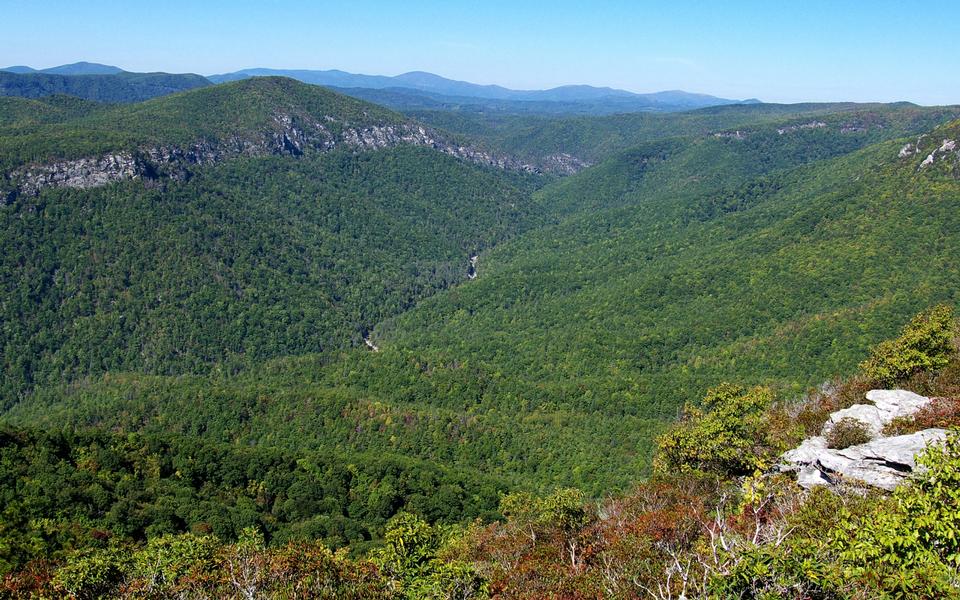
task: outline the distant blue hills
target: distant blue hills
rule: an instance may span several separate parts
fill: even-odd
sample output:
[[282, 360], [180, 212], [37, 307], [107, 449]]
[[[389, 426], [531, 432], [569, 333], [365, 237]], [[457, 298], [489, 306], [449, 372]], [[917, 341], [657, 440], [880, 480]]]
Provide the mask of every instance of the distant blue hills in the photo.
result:
[[[339, 70], [300, 70], [253, 68], [205, 77], [205, 81], [220, 83], [258, 76], [285, 76], [307, 83], [329, 87], [346, 94], [400, 110], [467, 110], [512, 113], [577, 114], [602, 114], [643, 111], [675, 112], [724, 105], [759, 103], [756, 99], [736, 100], [678, 90], [641, 94], [613, 88], [584, 85], [571, 85], [542, 90], [515, 90], [496, 85], [483, 85], [451, 79], [423, 71], [414, 71], [395, 76], [355, 74]], [[45, 69], [35, 69], [28, 66], [11, 66], [0, 70], [24, 78], [12, 81], [9, 74], [1, 86], [0, 95], [24, 95], [35, 97], [53, 93], [69, 93], [82, 89], [77, 95], [101, 101], [136, 101], [201, 85], [199, 75], [141, 74], [133, 74], [115, 66], [89, 62], [79, 62]], [[164, 85], [145, 88], [134, 93], [126, 90], [133, 75], [165, 76]], [[71, 84], [70, 79], [36, 79], [40, 76], [99, 76], [105, 78], [93, 92], [87, 83], [83, 87]], [[104, 99], [102, 90], [113, 76], [124, 89]]]
[[164, 95], [212, 85], [210, 81], [197, 74], [141, 73], [128, 72], [117, 67], [89, 62], [79, 62], [41, 70], [25, 66], [18, 66], [0, 69], [0, 96], [12, 96], [30, 98], [42, 98], [55, 95], [66, 95], [104, 103], [125, 103], [138, 102]]
[[[428, 72], [414, 71], [395, 76], [363, 75], [337, 70], [292, 70], [256, 68], [209, 76], [208, 79], [215, 83], [235, 80], [253, 76], [286, 76], [307, 83], [342, 89], [349, 93], [359, 90], [388, 90], [400, 93], [419, 92], [436, 101], [455, 100], [460, 104], [469, 99], [518, 103], [524, 102], [537, 104], [552, 103], [590, 106], [602, 112], [604, 107], [617, 111], [645, 110], [677, 111], [732, 104], [759, 103], [754, 99], [742, 101], [676, 90], [642, 94], [612, 88], [583, 85], [568, 85], [545, 90], [515, 90], [496, 85], [483, 85], [449, 79]], [[373, 99], [371, 95], [358, 93], [366, 99]]]
[[111, 75], [125, 72], [124, 70], [117, 67], [103, 64], [86, 62], [78, 62], [70, 64], [39, 70], [26, 66], [16, 66], [0, 69], [0, 70], [20, 74], [38, 73], [58, 75]]

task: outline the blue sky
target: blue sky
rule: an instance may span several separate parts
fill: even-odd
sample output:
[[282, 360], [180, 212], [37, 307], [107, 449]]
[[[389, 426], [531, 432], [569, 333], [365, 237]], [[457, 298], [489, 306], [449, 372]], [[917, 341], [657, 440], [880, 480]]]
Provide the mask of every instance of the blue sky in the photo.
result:
[[412, 70], [424, 70], [457, 79], [529, 89], [577, 83], [612, 86], [640, 92], [679, 89], [735, 98], [755, 97], [778, 102], [841, 100], [870, 101], [909, 100], [925, 104], [960, 103], [960, 2], [915, 2], [903, 0], [681, 1], [508, 2], [499, 0], [294, 2], [285, 0], [231, 1], [0, 0], [3, 19], [0, 66], [24, 64], [40, 68], [81, 60], [114, 64], [128, 70], [215, 73], [250, 67], [337, 69], [363, 73], [393, 75]]

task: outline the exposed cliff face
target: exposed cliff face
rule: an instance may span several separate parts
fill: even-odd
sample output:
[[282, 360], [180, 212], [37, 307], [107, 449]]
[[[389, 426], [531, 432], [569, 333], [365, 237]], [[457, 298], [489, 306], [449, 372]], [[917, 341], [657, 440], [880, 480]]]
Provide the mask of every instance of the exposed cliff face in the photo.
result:
[[141, 169], [137, 161], [131, 153], [122, 153], [105, 155], [97, 158], [86, 158], [21, 169], [14, 172], [12, 178], [18, 185], [19, 193], [34, 194], [45, 188], [54, 187], [88, 188], [104, 185], [112, 182], [139, 176]]
[[[307, 152], [325, 152], [337, 149], [346, 149], [361, 152], [406, 145], [432, 148], [449, 155], [478, 164], [508, 170], [539, 172], [538, 168], [513, 158], [455, 143], [417, 123], [382, 124], [354, 126], [327, 116], [323, 122], [301, 119], [281, 114], [276, 116], [271, 127], [250, 135], [234, 135], [224, 139], [200, 140], [188, 146], [165, 145], [128, 150], [96, 156], [20, 167], [8, 175], [12, 190], [6, 197], [7, 202], [18, 194], [34, 195], [47, 188], [90, 188], [130, 179], [187, 179], [195, 167], [213, 164], [238, 156], [301, 155]], [[558, 160], [557, 172], [572, 172], [570, 166]]]
[[586, 168], [591, 167], [590, 163], [567, 153], [560, 153], [545, 157], [541, 162], [543, 169], [548, 172], [563, 175], [573, 175]]

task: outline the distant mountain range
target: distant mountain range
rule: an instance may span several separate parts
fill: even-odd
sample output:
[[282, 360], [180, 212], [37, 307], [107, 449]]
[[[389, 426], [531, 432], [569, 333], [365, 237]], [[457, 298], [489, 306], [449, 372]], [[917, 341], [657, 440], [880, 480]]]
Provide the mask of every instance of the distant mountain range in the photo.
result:
[[[515, 90], [496, 85], [483, 85], [448, 79], [428, 72], [414, 71], [391, 77], [387, 76], [355, 74], [337, 70], [289, 70], [256, 68], [209, 76], [210, 81], [217, 83], [255, 76], [287, 76], [303, 82], [335, 88], [343, 92], [373, 101], [381, 101], [395, 109], [430, 108], [424, 104], [441, 104], [437, 108], [449, 109], [452, 105], [477, 104], [500, 110], [517, 110], [521, 112], [586, 112], [591, 113], [626, 112], [643, 110], [676, 111], [723, 105], [760, 102], [754, 99], [742, 101], [677, 90], [640, 94], [614, 88], [583, 85], [568, 85], [545, 90]], [[370, 89], [389, 93], [371, 94]]]
[[137, 73], [120, 72], [113, 74], [89, 74], [67, 75], [44, 72], [18, 73], [0, 71], [0, 96], [13, 96], [31, 98], [40, 98], [61, 94], [106, 103], [123, 103], [138, 102], [165, 95], [211, 85], [209, 81], [201, 76], [193, 74]]
[[482, 85], [445, 78], [431, 73], [416, 71], [393, 76], [355, 74], [338, 70], [293, 70], [256, 68], [205, 77], [193, 74], [131, 73], [115, 66], [85, 61], [40, 70], [21, 65], [0, 69], [0, 95], [12, 96], [39, 97], [55, 94], [66, 94], [103, 102], [132, 102], [215, 83], [229, 82], [256, 76], [285, 76], [307, 83], [332, 88], [345, 94], [403, 111], [426, 110], [449, 110], [514, 114], [607, 114], [646, 111], [673, 112], [725, 105], [758, 103], [758, 100], [735, 100], [677, 90], [640, 94], [614, 88], [583, 85], [568, 85], [545, 90], [515, 90], [496, 85]]
[[114, 66], [87, 62], [79, 62], [40, 70], [34, 69], [28, 66], [14, 66], [2, 69], [4, 71], [20, 74], [38, 73], [58, 75], [111, 75], [125, 72], [124, 70]]

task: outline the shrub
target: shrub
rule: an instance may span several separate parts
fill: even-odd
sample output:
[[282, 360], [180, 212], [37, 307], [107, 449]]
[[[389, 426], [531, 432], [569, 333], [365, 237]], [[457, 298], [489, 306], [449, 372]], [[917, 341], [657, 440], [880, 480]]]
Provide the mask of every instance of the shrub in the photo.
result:
[[872, 438], [871, 434], [866, 425], [859, 420], [849, 417], [844, 417], [832, 426], [826, 435], [827, 447], [833, 449], [842, 449], [862, 444], [869, 442]]
[[429, 563], [435, 557], [443, 542], [442, 531], [426, 522], [417, 516], [406, 512], [400, 512], [389, 520], [384, 538], [385, 543], [377, 555], [377, 561], [385, 571], [400, 579], [409, 579], [421, 575], [429, 570]]
[[700, 407], [686, 406], [680, 423], [657, 439], [657, 454], [654, 460], [654, 469], [660, 474], [703, 472], [729, 476], [747, 475], [767, 466], [768, 460], [777, 449], [769, 438], [764, 411], [772, 402], [773, 396], [769, 388], [759, 387], [748, 390], [732, 384], [723, 384], [708, 392]]
[[960, 579], [957, 568], [960, 563], [960, 435], [955, 431], [950, 433], [945, 443], [932, 446], [916, 460], [924, 468], [917, 471], [911, 484], [900, 486], [889, 501], [877, 503], [874, 510], [854, 518], [847, 519], [831, 535], [830, 543], [838, 554], [838, 566], [847, 579], [867, 588], [870, 597], [924, 598], [956, 597]]
[[951, 356], [956, 352], [955, 343], [956, 330], [951, 307], [939, 305], [914, 317], [898, 338], [880, 343], [874, 349], [869, 359], [861, 363], [860, 367], [865, 377], [876, 385], [889, 386], [914, 374], [941, 369], [948, 364]]
[[110, 546], [109, 548], [80, 551], [70, 558], [69, 562], [58, 570], [53, 581], [55, 587], [66, 596], [81, 600], [115, 596], [119, 587], [131, 565], [131, 556], [128, 549], [117, 546]]
[[192, 534], [171, 535], [167, 534], [150, 540], [145, 547], [133, 555], [133, 570], [132, 575], [138, 582], [142, 592], [146, 594], [159, 594], [169, 592], [179, 580], [191, 572], [195, 567], [211, 563], [216, 552], [218, 540], [211, 536], [197, 536]]
[[946, 429], [960, 427], [960, 398], [934, 398], [931, 403], [921, 409], [916, 413], [909, 416], [896, 418], [884, 428], [884, 435], [903, 435], [930, 428], [942, 428]]
[[374, 556], [374, 561], [381, 567], [383, 574], [392, 578], [392, 583], [402, 592], [401, 597], [426, 600], [455, 598], [463, 600], [486, 597], [486, 582], [474, 566], [463, 561], [453, 554], [452, 548], [458, 541], [459, 531], [455, 528], [431, 525], [419, 517], [410, 513], [400, 512], [389, 520], [384, 538], [385, 544]]

